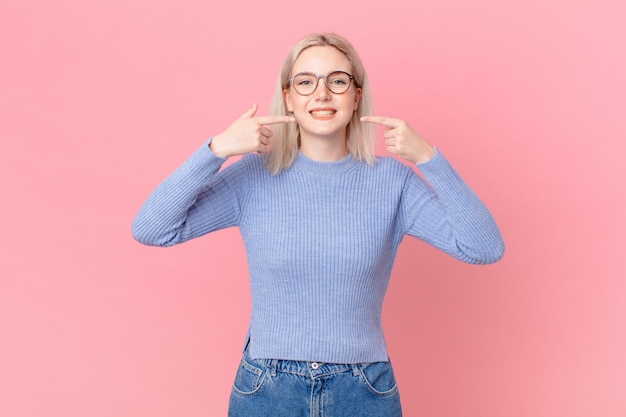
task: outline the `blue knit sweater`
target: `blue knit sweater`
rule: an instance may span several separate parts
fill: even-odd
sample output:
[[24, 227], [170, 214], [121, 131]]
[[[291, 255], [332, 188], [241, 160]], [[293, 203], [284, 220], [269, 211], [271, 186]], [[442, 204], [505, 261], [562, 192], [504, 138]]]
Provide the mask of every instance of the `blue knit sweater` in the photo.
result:
[[389, 157], [380, 157], [373, 167], [348, 157], [336, 162], [325, 163], [313, 161], [300, 153], [294, 165], [277, 176], [270, 175], [264, 167], [262, 157], [252, 153], [220, 171], [224, 160], [212, 154], [206, 142], [156, 188], [141, 208], [133, 223], [133, 236], [141, 243], [158, 246], [171, 246], [222, 228], [238, 226], [243, 238], [247, 255], [252, 299], [252, 311], [249, 332], [251, 357], [342, 363], [388, 361], [381, 323], [382, 305], [397, 248], [404, 235], [412, 235], [464, 262], [482, 264], [495, 262], [503, 255], [504, 245], [498, 229], [490, 213], [439, 152], [429, 161], [418, 166], [430, 186], [409, 167]]

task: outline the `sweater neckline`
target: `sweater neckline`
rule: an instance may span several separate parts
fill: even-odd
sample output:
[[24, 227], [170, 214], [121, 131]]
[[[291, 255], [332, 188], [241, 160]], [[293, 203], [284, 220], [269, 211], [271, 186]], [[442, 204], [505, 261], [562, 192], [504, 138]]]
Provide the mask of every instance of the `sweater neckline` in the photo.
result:
[[352, 168], [357, 166], [358, 162], [349, 154], [341, 160], [329, 162], [324, 162], [316, 161], [304, 155], [302, 152], [298, 151], [298, 154], [294, 166], [295, 167], [305, 172], [315, 175], [327, 175], [344, 173]]

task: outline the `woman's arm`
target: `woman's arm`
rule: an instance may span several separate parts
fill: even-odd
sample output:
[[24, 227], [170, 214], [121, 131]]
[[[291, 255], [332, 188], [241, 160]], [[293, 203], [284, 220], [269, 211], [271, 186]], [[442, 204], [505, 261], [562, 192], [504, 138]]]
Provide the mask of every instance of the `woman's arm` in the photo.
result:
[[401, 217], [405, 233], [419, 238], [437, 248], [462, 261], [473, 264], [486, 264], [493, 263], [501, 259], [504, 253], [504, 243], [494, 219], [486, 207], [465, 183], [443, 156], [437, 151], [429, 161], [417, 165], [430, 186], [415, 173], [411, 172], [406, 180], [401, 205]]
[[132, 233], [135, 239], [141, 243], [154, 246], [171, 246], [218, 229], [236, 225], [239, 211], [237, 196], [228, 183], [218, 171], [226, 159], [215, 156], [209, 148], [211, 140], [206, 142], [179, 167], [157, 186], [140, 208], [132, 224]]
[[295, 122], [295, 118], [288, 116], [255, 116], [258, 106], [255, 104], [225, 130], [208, 141], [155, 189], [140, 209], [133, 222], [132, 231], [134, 238], [143, 244], [158, 246], [171, 246], [219, 229], [237, 225], [240, 211], [238, 197], [235, 191], [244, 192], [246, 188], [245, 181], [244, 164], [237, 162], [218, 174], [219, 169], [228, 157], [256, 152], [265, 153], [271, 144], [272, 131], [266, 125]]
[[496, 223], [486, 207], [470, 189], [443, 156], [430, 144], [403, 120], [376, 116], [365, 116], [360, 119], [364, 122], [379, 124], [385, 127], [383, 134], [387, 151], [416, 164], [430, 185], [426, 184], [414, 171], [407, 178], [403, 191], [401, 207], [401, 218], [405, 233], [419, 238], [462, 261], [475, 264], [486, 264], [498, 261], [504, 255], [504, 243]]

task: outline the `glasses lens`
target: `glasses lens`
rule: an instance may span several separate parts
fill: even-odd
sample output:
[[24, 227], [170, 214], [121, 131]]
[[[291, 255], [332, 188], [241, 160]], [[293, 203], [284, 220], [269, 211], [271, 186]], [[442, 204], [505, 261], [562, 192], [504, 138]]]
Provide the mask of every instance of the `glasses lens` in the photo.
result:
[[296, 91], [300, 94], [304, 95], [308, 95], [312, 93], [315, 89], [317, 83], [317, 79], [314, 75], [310, 74], [299, 74], [294, 77], [293, 81], [293, 85]]
[[[345, 92], [349, 89], [351, 81], [350, 75], [341, 71], [337, 71], [328, 75], [325, 80], [327, 88], [332, 92], [336, 94], [340, 94]], [[298, 93], [302, 95], [309, 95], [314, 92], [318, 84], [318, 76], [310, 73], [302, 73], [296, 75], [293, 79], [293, 86]]]
[[327, 85], [331, 92], [339, 94], [345, 92], [349, 88], [350, 84], [350, 76], [343, 72], [334, 72], [329, 74], [327, 78]]

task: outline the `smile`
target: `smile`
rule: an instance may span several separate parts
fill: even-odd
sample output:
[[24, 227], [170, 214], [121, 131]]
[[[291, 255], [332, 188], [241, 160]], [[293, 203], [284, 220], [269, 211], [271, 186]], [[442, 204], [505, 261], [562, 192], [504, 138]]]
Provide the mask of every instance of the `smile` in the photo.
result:
[[325, 118], [333, 116], [336, 112], [336, 110], [314, 110], [309, 113], [312, 115], [312, 116], [320, 118]]

